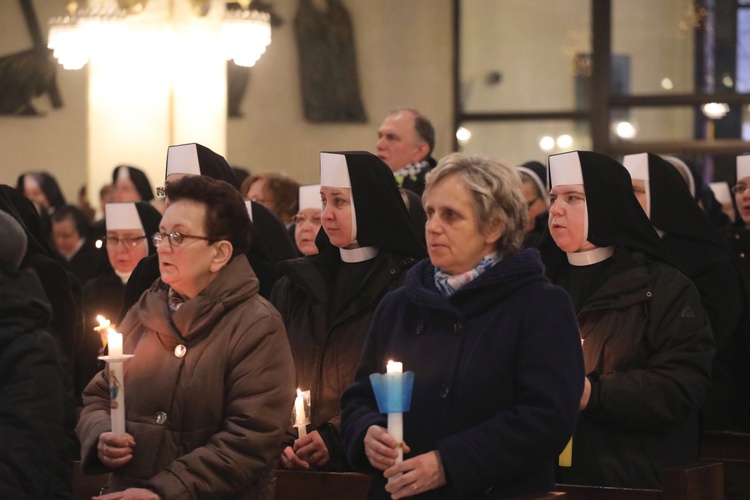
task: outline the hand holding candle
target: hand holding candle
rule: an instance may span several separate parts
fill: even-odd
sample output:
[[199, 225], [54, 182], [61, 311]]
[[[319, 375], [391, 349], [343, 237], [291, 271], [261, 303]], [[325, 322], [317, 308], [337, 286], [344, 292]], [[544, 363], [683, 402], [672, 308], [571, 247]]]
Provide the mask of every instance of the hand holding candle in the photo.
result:
[[108, 352], [108, 356], [101, 356], [98, 358], [107, 361], [110, 386], [110, 411], [112, 432], [117, 435], [123, 437], [125, 436], [125, 422], [124, 385], [123, 364], [124, 360], [134, 356], [123, 354], [123, 335], [110, 327], [110, 322], [106, 318], [98, 317], [101, 329], [106, 328], [107, 334]]
[[414, 379], [414, 373], [410, 371], [403, 373], [403, 363], [390, 360], [387, 365], [385, 374], [373, 373], [370, 378], [380, 413], [386, 413], [388, 421], [387, 428], [388, 433], [396, 440], [398, 456], [397, 463], [403, 461], [403, 412], [408, 412], [409, 410]]

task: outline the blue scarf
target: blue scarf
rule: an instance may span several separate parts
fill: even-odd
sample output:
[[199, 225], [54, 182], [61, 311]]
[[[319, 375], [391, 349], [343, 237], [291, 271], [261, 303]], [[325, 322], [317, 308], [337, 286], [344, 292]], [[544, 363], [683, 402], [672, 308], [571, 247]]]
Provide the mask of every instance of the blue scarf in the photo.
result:
[[436, 287], [444, 296], [449, 297], [453, 295], [456, 291], [480, 275], [485, 271], [494, 265], [503, 258], [498, 252], [494, 252], [481, 259], [479, 263], [472, 269], [463, 273], [451, 275], [443, 271], [436, 267], [434, 276]]

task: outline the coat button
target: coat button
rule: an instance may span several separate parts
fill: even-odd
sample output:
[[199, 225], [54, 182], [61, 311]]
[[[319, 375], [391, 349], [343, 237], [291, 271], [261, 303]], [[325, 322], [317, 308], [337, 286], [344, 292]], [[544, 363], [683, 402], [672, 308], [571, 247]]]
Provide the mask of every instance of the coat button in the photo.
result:
[[187, 351], [186, 347], [184, 345], [180, 344], [175, 347], [174, 352], [174, 353], [177, 358], [181, 358], [185, 356]]
[[439, 390], [439, 394], [442, 399], [444, 399], [449, 395], [450, 391], [449, 387], [446, 385], [441, 385], [440, 389]]
[[159, 425], [163, 425], [167, 420], [167, 415], [164, 411], [160, 411], [155, 414], [155, 422]]

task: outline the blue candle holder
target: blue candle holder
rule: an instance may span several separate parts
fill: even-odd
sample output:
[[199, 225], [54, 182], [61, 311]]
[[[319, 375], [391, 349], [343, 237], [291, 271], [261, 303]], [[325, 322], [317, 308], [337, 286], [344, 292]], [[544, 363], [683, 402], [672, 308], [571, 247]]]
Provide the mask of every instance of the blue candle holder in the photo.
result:
[[408, 371], [403, 373], [374, 373], [369, 376], [380, 413], [386, 414], [393, 413], [401, 413], [408, 412], [410, 408], [414, 379], [414, 372]]

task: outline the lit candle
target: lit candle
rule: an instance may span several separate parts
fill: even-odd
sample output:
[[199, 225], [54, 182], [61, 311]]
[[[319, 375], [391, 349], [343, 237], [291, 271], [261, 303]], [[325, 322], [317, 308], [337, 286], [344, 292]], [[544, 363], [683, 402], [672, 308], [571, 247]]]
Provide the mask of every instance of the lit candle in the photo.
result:
[[[389, 434], [396, 440], [398, 456], [396, 462], [398, 463], [403, 461], [403, 414], [400, 412], [396, 413], [387, 413], [387, 429]], [[386, 376], [400, 379], [403, 373], [403, 363], [390, 360], [387, 363], [387, 371]], [[400, 383], [394, 383], [388, 387], [392, 387], [400, 392], [402, 389]], [[395, 399], [400, 399], [397, 395]]]
[[112, 432], [119, 436], [125, 437], [125, 416], [124, 393], [123, 360], [123, 335], [108, 327], [108, 363], [110, 387], [110, 408]]
[[305, 405], [304, 396], [298, 387], [297, 392], [297, 396], [295, 400], [295, 426], [298, 431], [299, 437], [302, 437], [306, 435], [306, 421], [307, 419], [305, 411]]
[[93, 328], [100, 336], [103, 347], [108, 341], [107, 337], [108, 333], [108, 328], [111, 324], [109, 320], [98, 314], [96, 318], [99, 323], [99, 326]]

